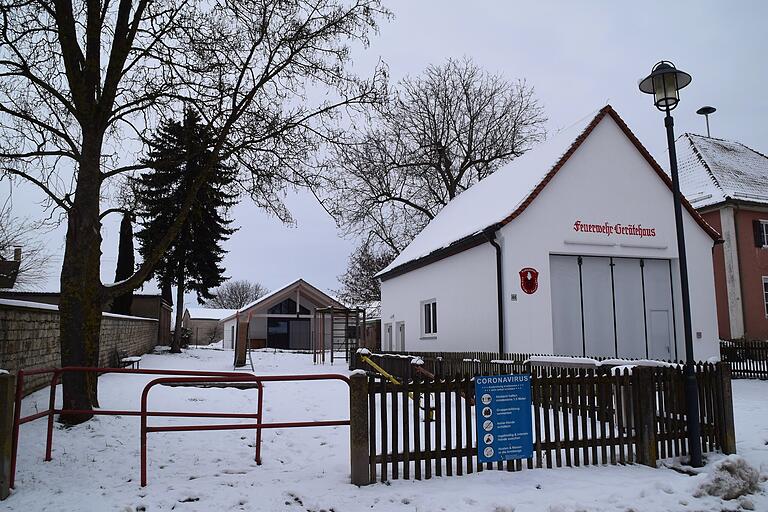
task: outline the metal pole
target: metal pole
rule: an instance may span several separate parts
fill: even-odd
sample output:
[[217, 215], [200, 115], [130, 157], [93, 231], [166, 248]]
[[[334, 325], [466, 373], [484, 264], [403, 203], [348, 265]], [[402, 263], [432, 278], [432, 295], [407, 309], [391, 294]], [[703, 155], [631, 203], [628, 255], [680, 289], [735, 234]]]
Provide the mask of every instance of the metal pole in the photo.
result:
[[13, 443], [13, 434], [15, 426], [15, 403], [14, 399], [15, 393], [15, 379], [10, 373], [2, 372], [0, 375], [0, 500], [4, 500], [9, 497], [11, 485], [11, 474]]
[[682, 206], [674, 138], [674, 120], [667, 109], [665, 119], [672, 182], [673, 186], [673, 198], [676, 229], [681, 288], [686, 360], [684, 367], [685, 395], [687, 417], [688, 439], [690, 457], [689, 464], [694, 467], [699, 467], [703, 466], [702, 457], [701, 436], [699, 418], [698, 387], [696, 379], [691, 320], [686, 249], [682, 213]]

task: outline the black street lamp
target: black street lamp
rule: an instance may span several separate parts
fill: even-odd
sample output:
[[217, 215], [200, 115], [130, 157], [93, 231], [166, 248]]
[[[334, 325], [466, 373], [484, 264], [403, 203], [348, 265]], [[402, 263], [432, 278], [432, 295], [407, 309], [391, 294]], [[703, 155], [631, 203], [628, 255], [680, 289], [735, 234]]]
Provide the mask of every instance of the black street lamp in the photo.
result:
[[681, 287], [686, 359], [684, 367], [686, 411], [687, 415], [688, 441], [690, 456], [689, 464], [694, 467], [703, 466], [699, 417], [698, 388], [696, 378], [691, 321], [686, 249], [682, 213], [682, 207], [674, 135], [674, 122], [670, 113], [677, 105], [679, 101], [678, 91], [691, 83], [691, 75], [677, 69], [671, 62], [661, 61], [655, 65], [650, 75], [638, 83], [641, 92], [654, 95], [654, 104], [660, 110], [666, 113], [665, 119], [671, 175], [673, 186], [673, 199], [677, 238]]

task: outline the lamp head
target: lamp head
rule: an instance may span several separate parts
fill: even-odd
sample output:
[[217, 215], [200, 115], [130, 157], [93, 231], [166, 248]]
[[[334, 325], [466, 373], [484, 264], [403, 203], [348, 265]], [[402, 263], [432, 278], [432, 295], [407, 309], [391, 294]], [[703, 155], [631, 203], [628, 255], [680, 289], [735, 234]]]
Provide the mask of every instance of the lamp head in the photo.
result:
[[652, 94], [654, 97], [654, 104], [660, 111], [669, 111], [675, 108], [679, 101], [679, 90], [685, 87], [693, 80], [689, 74], [677, 69], [670, 61], [661, 61], [654, 66], [650, 75], [640, 81], [639, 88], [643, 93]]

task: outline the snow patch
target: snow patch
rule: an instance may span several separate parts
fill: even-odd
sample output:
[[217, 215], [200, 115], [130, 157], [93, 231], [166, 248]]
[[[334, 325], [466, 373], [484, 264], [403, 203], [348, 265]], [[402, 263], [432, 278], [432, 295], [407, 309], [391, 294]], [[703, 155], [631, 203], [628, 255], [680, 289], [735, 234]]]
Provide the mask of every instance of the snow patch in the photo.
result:
[[370, 350], [369, 350], [365, 348], [360, 348], [357, 350], [357, 354], [365, 356], [370, 356], [371, 354]]
[[547, 363], [566, 364], [582, 366], [590, 366], [597, 367], [601, 365], [601, 363], [595, 359], [583, 357], [559, 356], [554, 356], [544, 355], [542, 356], [532, 356], [524, 362], [527, 363]]
[[733, 500], [758, 491], [760, 476], [759, 471], [747, 462], [743, 457], [736, 455], [731, 455], [716, 465], [713, 472], [709, 474], [704, 482], [700, 484], [693, 496], [702, 497], [706, 495], [719, 497], [728, 500]]

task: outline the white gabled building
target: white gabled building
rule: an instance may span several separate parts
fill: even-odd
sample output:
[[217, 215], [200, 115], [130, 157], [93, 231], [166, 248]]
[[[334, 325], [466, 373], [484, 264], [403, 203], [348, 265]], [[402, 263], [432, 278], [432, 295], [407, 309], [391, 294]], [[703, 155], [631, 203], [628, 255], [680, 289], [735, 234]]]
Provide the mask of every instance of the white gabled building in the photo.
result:
[[[685, 357], [674, 215], [670, 180], [610, 105], [597, 114], [551, 138], [477, 184], [450, 202], [379, 276], [381, 280], [382, 348], [416, 351], [480, 351], [680, 359]], [[720, 235], [685, 202], [684, 221], [688, 253], [693, 332], [696, 358], [705, 359], [718, 355], [718, 344], [712, 250]]]

